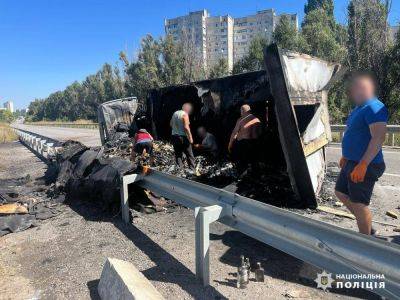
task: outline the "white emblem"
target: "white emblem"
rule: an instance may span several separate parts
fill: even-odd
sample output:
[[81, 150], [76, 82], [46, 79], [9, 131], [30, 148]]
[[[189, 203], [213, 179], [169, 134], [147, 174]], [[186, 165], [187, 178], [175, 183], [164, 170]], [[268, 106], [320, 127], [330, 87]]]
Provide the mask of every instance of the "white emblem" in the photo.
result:
[[334, 281], [334, 279], [332, 279], [332, 274], [330, 273], [328, 273], [324, 270], [321, 274], [317, 274], [317, 279], [316, 277], [315, 281], [317, 284], [317, 288], [322, 288], [325, 292], [327, 288], [332, 288], [332, 284]]

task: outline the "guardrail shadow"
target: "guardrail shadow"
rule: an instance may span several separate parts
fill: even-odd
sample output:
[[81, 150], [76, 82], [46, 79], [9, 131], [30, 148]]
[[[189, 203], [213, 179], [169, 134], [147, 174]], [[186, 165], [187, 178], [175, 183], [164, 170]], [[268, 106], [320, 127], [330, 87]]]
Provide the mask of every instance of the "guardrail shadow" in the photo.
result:
[[[195, 299], [228, 299], [212, 286], [204, 288], [198, 280], [193, 272], [138, 228], [131, 224], [127, 225], [121, 220], [120, 214], [115, 214], [105, 211], [94, 203], [74, 200], [68, 203], [72, 209], [87, 220], [94, 221], [110, 222], [126, 236], [132, 243], [152, 260], [156, 265], [142, 272], [145, 277], [150, 280], [175, 284], [179, 286]], [[236, 230], [228, 230], [220, 234], [210, 233], [210, 241], [221, 241], [228, 249], [219, 259], [222, 263], [237, 267], [240, 255], [250, 258], [253, 268], [258, 261], [262, 263], [268, 281], [268, 277], [291, 282], [316, 289], [316, 284], [314, 280], [322, 270], [254, 239]], [[364, 299], [381, 299], [376, 295], [369, 291], [361, 289], [341, 289], [331, 288], [330, 293]], [[222, 280], [214, 280], [215, 283], [236, 288], [236, 274], [232, 273]], [[97, 298], [97, 281], [87, 283], [93, 300]], [[212, 227], [210, 232], [217, 232]]]
[[[108, 212], [103, 211], [93, 203], [78, 201], [74, 199], [74, 201], [67, 201], [68, 205], [76, 212], [87, 220], [96, 221], [111, 222], [118, 229], [139, 249], [149, 257], [149, 259], [157, 265], [142, 272], [147, 279], [161, 282], [172, 283], [178, 285], [188, 294], [197, 299], [215, 299], [222, 300], [227, 298], [211, 286], [204, 288], [197, 279], [194, 273], [139, 229], [131, 224], [126, 225], [122, 220], [120, 214], [113, 215]], [[97, 299], [97, 287], [96, 282], [88, 282], [87, 285], [91, 292], [92, 299]]]
[[[291, 282], [316, 289], [316, 284], [314, 281], [317, 276], [322, 270], [283, 252], [256, 240], [236, 230], [226, 231], [222, 234], [210, 234], [210, 239], [215, 241], [219, 240], [225, 245], [230, 248], [220, 257], [220, 261], [231, 266], [238, 266], [240, 254], [250, 258], [251, 267], [254, 269], [257, 262], [261, 262], [266, 276], [267, 282], [269, 277]], [[328, 290], [331, 293], [355, 297], [363, 299], [381, 299], [380, 297], [366, 290], [360, 289], [339, 289], [333, 288]], [[226, 278], [224, 281], [213, 280], [221, 285], [236, 286], [235, 274], [230, 274], [232, 278]]]

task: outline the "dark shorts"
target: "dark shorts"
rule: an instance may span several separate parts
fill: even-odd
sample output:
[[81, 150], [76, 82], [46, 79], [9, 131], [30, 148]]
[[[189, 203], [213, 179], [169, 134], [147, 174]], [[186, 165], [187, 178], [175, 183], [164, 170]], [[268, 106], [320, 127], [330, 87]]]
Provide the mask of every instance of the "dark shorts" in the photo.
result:
[[141, 143], [136, 143], [134, 149], [135, 152], [140, 155], [142, 154], [145, 149], [147, 154], [152, 154], [153, 146], [153, 142], [143, 142]]
[[385, 163], [370, 164], [367, 169], [366, 175], [364, 181], [359, 183], [355, 183], [351, 181], [350, 175], [354, 168], [358, 163], [354, 161], [347, 161], [341, 171], [338, 178], [336, 183], [335, 190], [349, 196], [350, 200], [355, 203], [361, 203], [369, 206], [375, 183], [383, 174], [385, 170]]
[[258, 158], [258, 153], [259, 149], [258, 140], [254, 139], [244, 139], [242, 140], [236, 140], [233, 145], [232, 154], [233, 160], [238, 161], [243, 161], [249, 163], [258, 161], [259, 157]]

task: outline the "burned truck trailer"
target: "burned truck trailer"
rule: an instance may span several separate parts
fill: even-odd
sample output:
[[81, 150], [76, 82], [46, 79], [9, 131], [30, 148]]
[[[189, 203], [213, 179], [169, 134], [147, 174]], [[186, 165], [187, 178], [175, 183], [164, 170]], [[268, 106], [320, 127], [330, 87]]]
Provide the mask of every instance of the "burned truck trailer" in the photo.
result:
[[226, 151], [231, 133], [240, 114], [240, 105], [249, 104], [253, 112], [263, 123], [263, 133], [255, 152], [259, 152], [259, 161], [266, 167], [264, 172], [277, 173], [270, 175], [279, 176], [283, 172], [287, 175], [296, 199], [296, 207], [317, 207], [317, 199], [325, 174], [325, 147], [331, 139], [327, 100], [328, 89], [342, 76], [343, 71], [340, 65], [324, 61], [307, 55], [281, 50], [275, 45], [270, 45], [264, 52], [265, 70], [240, 74], [221, 78], [196, 82], [188, 84], [151, 90], [147, 100], [147, 120], [154, 135], [159, 139], [169, 140], [171, 133], [169, 123], [172, 114], [188, 101], [194, 105], [194, 112], [191, 118], [191, 127], [194, 133], [198, 126], [204, 126], [216, 136], [223, 155], [227, 155]]

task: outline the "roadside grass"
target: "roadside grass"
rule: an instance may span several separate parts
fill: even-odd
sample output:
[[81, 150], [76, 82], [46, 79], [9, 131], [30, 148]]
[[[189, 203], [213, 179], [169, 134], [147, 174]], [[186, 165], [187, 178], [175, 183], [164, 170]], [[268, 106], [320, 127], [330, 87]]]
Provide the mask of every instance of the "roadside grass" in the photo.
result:
[[59, 120], [53, 121], [48, 121], [28, 122], [23, 123], [27, 125], [42, 126], [56, 127], [67, 128], [75, 128], [92, 129], [96, 129], [98, 128], [98, 124], [90, 120], [78, 119], [80, 120], [72, 121]]
[[17, 136], [10, 126], [6, 123], [0, 123], [0, 143], [3, 143], [17, 140]]

